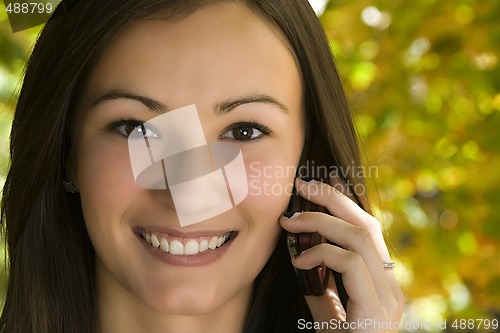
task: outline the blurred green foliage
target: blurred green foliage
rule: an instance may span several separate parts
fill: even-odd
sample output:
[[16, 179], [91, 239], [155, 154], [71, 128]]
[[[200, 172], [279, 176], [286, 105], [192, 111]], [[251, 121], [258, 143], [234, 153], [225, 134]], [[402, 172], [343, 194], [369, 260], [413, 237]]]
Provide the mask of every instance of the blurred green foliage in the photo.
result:
[[[436, 322], [456, 318], [498, 318], [500, 311], [500, 260], [499, 251], [500, 229], [500, 134], [500, 0], [431, 0], [413, 1], [331, 0], [321, 18], [326, 30], [352, 105], [358, 132], [363, 141], [367, 164], [379, 168], [368, 180], [370, 194], [377, 216], [383, 223], [398, 266], [396, 272], [408, 298], [404, 320]], [[8, 165], [8, 136], [15, 100], [25, 62], [38, 32], [37, 28], [13, 35], [2, 3], [0, 7], [0, 186], [3, 182]], [[6, 280], [4, 269], [0, 279]]]
[[331, 0], [321, 18], [326, 29], [353, 107], [357, 128], [364, 144], [366, 163], [380, 168], [378, 175], [369, 180], [371, 195], [377, 214], [384, 226], [398, 262], [397, 272], [408, 299], [407, 320], [430, 320], [418, 314], [419, 309], [432, 308], [436, 321], [446, 318], [491, 318], [500, 314], [500, 209], [500, 64], [500, 1], [449, 0], [398, 1]]

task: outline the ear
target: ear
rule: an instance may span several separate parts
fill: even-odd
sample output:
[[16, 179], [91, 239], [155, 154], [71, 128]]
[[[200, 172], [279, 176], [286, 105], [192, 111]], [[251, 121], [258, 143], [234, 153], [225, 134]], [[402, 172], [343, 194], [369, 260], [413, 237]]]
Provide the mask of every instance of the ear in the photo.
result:
[[77, 181], [76, 161], [73, 154], [69, 154], [65, 161], [64, 170], [64, 178], [62, 184], [66, 192], [74, 194], [79, 192], [78, 179]]
[[67, 155], [64, 165], [64, 180], [70, 181], [75, 183], [75, 185], [77, 185], [78, 175], [77, 168], [76, 155], [74, 154], [74, 150], [72, 149]]

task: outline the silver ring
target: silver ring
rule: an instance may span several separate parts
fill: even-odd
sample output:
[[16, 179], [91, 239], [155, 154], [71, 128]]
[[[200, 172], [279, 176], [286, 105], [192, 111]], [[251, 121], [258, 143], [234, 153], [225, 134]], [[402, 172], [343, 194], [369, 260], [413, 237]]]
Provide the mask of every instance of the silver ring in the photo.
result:
[[395, 263], [393, 262], [383, 262], [383, 268], [385, 268], [394, 269], [395, 267]]

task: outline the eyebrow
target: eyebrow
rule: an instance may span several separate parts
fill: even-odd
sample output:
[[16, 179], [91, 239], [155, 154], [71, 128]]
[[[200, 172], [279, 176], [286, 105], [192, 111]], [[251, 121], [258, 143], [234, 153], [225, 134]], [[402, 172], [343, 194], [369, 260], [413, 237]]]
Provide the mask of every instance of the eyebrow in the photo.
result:
[[216, 115], [223, 115], [228, 113], [240, 106], [246, 104], [259, 103], [270, 104], [275, 106], [282, 111], [287, 114], [289, 112], [287, 107], [274, 98], [270, 96], [264, 95], [250, 95], [252, 96], [247, 96], [226, 101], [216, 104], [215, 111]]
[[[267, 95], [258, 94], [256, 95], [251, 95], [228, 100], [215, 104], [215, 114], [219, 116], [227, 114], [242, 105], [256, 103], [270, 104], [287, 114], [289, 111], [287, 107], [276, 99]], [[90, 108], [94, 108], [107, 101], [119, 99], [128, 99], [138, 101], [151, 110], [160, 113], [164, 113], [170, 110], [166, 105], [151, 98], [121, 90], [117, 90], [115, 89], [108, 92], [98, 98], [90, 104]]]
[[136, 94], [121, 90], [111, 90], [98, 98], [90, 104], [90, 108], [94, 108], [103, 103], [107, 101], [119, 99], [128, 99], [140, 102], [141, 103], [151, 110], [159, 113], [163, 113], [169, 111], [168, 107], [161, 103], [155, 100], [145, 96]]

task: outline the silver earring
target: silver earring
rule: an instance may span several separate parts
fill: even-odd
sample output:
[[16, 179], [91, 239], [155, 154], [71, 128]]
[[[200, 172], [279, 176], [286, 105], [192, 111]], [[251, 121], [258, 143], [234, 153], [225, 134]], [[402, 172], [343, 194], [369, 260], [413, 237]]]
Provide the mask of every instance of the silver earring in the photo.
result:
[[74, 181], [66, 180], [64, 181], [63, 182], [63, 187], [65, 188], [66, 192], [73, 193], [78, 193], [78, 189], [75, 182]]

